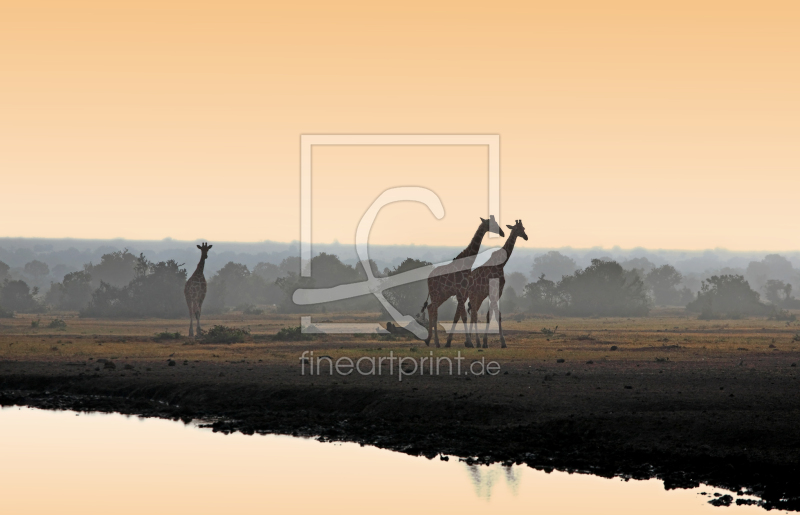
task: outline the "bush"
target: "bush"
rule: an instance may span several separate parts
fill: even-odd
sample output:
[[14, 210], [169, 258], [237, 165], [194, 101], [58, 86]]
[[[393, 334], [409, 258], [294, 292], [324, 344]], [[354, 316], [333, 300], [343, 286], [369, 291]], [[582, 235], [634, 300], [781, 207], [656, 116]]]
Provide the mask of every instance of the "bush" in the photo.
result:
[[671, 265], [664, 265], [653, 269], [645, 276], [644, 281], [646, 285], [653, 293], [654, 301], [656, 305], [664, 306], [669, 305], [679, 305], [682, 299], [682, 292], [676, 289], [683, 279], [682, 275]]
[[557, 286], [558, 293], [567, 314], [581, 316], [646, 316], [649, 311], [648, 300], [643, 281], [635, 274], [627, 274], [619, 264], [614, 261], [606, 261], [593, 259], [590, 266], [583, 270], [576, 271], [574, 275], [564, 276]]
[[244, 305], [237, 306], [236, 310], [241, 311], [245, 315], [262, 315], [265, 311], [251, 304], [246, 304]]
[[309, 340], [313, 339], [313, 335], [309, 334], [303, 334], [300, 325], [295, 327], [284, 327], [277, 333], [273, 336], [273, 340], [278, 341], [298, 341]]
[[545, 335], [548, 336], [553, 336], [555, 335], [558, 328], [556, 325], [554, 329], [543, 327], [540, 332]]
[[14, 314], [10, 311], [5, 311], [0, 305], [0, 318], [13, 318]]
[[84, 271], [80, 271], [65, 275], [61, 283], [51, 283], [50, 291], [46, 294], [45, 301], [58, 309], [79, 311], [87, 306], [92, 298], [91, 275]]
[[176, 332], [174, 333], [165, 331], [165, 332], [156, 333], [155, 338], [154, 336], [154, 341], [173, 340], [177, 340], [181, 338], [181, 332]]
[[52, 320], [51, 321], [47, 327], [51, 329], [62, 330], [66, 330], [67, 326], [66, 322], [62, 319], [57, 318]]
[[244, 342], [246, 337], [250, 335], [250, 331], [242, 328], [234, 328], [221, 325], [215, 325], [202, 335], [202, 343], [240, 343]]
[[0, 286], [0, 304], [5, 309], [23, 313], [38, 313], [43, 311], [43, 307], [38, 303], [34, 297], [38, 292], [37, 288], [31, 290], [27, 284], [21, 280], [10, 281], [6, 279]]
[[773, 307], [771, 312], [769, 316], [769, 320], [784, 321], [797, 321], [797, 316], [785, 310], [780, 309]]
[[173, 260], [156, 263], [150, 262], [141, 254], [137, 261], [135, 278], [126, 286], [120, 287], [101, 281], [99, 288], [93, 292], [88, 306], [80, 312], [81, 316], [113, 318], [114, 317], [146, 317], [177, 318], [185, 316], [187, 312], [183, 290], [186, 280], [186, 270]]
[[732, 319], [747, 316], [768, 314], [768, 307], [760, 302], [760, 295], [752, 289], [742, 275], [715, 275], [702, 282], [701, 290], [698, 294], [696, 299], [686, 306], [687, 311], [700, 313], [700, 319], [707, 320], [718, 318], [725, 318]]
[[[402, 314], [407, 315], [413, 315], [419, 312], [421, 307], [425, 300], [428, 293], [427, 288], [427, 281], [422, 280], [387, 289], [384, 292], [384, 296], [390, 304]], [[388, 270], [388, 276], [394, 276], [419, 268], [430, 265], [430, 262], [407, 258], [398, 266], [392, 270]], [[382, 306], [380, 307], [384, 317], [390, 316]], [[440, 317], [443, 315], [440, 308]]]

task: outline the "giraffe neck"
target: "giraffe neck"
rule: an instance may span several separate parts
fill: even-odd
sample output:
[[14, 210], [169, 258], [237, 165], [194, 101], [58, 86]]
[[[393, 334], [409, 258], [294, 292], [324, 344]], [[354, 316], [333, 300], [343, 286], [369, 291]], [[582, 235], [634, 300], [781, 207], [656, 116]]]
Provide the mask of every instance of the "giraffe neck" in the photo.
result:
[[512, 231], [512, 232], [506, 241], [502, 249], [505, 258], [502, 262], [497, 265], [502, 268], [507, 264], [510, 258], [514, 248], [517, 237], [518, 237], [517, 233]]
[[203, 277], [204, 267], [205, 262], [206, 258], [205, 257], [201, 257], [201, 258], [194, 273], [193, 273], [192, 277]]
[[476, 256], [479, 252], [482, 240], [489, 228], [485, 228], [483, 223], [481, 224], [469, 244], [455, 259], [470, 257]]

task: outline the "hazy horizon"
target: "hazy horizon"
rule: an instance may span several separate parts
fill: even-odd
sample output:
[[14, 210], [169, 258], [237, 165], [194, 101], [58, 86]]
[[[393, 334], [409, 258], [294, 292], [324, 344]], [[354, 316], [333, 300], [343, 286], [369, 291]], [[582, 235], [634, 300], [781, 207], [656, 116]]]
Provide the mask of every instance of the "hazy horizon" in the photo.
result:
[[[800, 46], [800, 8], [782, 1], [752, 5], [715, 2], [673, 2], [666, 6], [632, 2], [502, 2], [491, 6], [453, 2], [407, 2], [399, 6], [357, 2], [258, 4], [238, 0], [200, 5], [183, 1], [87, 4], [36, 0], [7, 6], [0, 21], [0, 45], [15, 51], [0, 54], [0, 166], [4, 196], [0, 205], [0, 233], [22, 236], [191, 240], [196, 234], [217, 241], [291, 241], [300, 235], [300, 137], [304, 134], [494, 134], [500, 137], [500, 222], [522, 219], [531, 238], [519, 247], [726, 249], [740, 251], [799, 248], [794, 233], [800, 177], [800, 67], [795, 66]], [[488, 208], [487, 149], [479, 146], [405, 147], [322, 146], [313, 148], [312, 241], [351, 243], [360, 216], [385, 188], [421, 185], [439, 194], [447, 215], [438, 222], [420, 203], [385, 207], [370, 235], [373, 244], [465, 245]]]

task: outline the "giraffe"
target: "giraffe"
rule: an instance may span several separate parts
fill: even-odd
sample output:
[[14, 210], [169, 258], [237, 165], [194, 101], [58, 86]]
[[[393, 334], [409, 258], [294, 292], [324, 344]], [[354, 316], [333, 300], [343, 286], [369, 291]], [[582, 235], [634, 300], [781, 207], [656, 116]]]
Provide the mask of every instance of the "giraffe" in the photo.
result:
[[201, 250], [201, 257], [196, 269], [185, 285], [184, 291], [185, 297], [189, 311], [190, 319], [189, 337], [194, 337], [193, 324], [193, 316], [197, 321], [197, 337], [201, 335], [200, 319], [202, 304], [206, 295], [207, 289], [207, 284], [203, 273], [205, 262], [208, 256], [208, 252], [213, 246], [203, 242], [202, 246], [197, 244], [197, 248]]
[[[446, 347], [450, 347], [454, 330], [459, 318], [463, 320], [465, 331], [467, 330], [466, 311], [464, 304], [466, 300], [468, 279], [483, 238], [487, 232], [492, 232], [504, 237], [504, 233], [495, 220], [492, 214], [489, 220], [481, 218], [481, 222], [470, 243], [451, 263], [435, 268], [428, 277], [428, 286], [430, 302], [426, 301], [422, 308], [423, 313], [427, 306], [429, 322], [428, 336], [425, 341], [426, 345], [430, 344], [431, 335], [433, 331], [436, 348], [439, 347], [438, 328], [438, 307], [455, 294], [458, 304], [452, 327], [447, 339]], [[470, 336], [467, 331], [465, 347], [472, 347]]]
[[470, 310], [470, 322], [469, 335], [474, 325], [477, 344], [480, 348], [480, 337], [477, 326], [478, 309], [488, 295], [490, 301], [487, 316], [487, 323], [483, 341], [483, 348], [488, 348], [488, 330], [492, 312], [495, 311], [498, 322], [501, 344], [502, 348], [507, 348], [502, 330], [501, 314], [499, 308], [499, 300], [502, 295], [505, 282], [504, 273], [504, 268], [513, 251], [517, 237], [522, 237], [527, 242], [528, 238], [521, 220], [517, 220], [514, 226], [507, 225], [511, 232], [503, 247], [492, 253], [488, 261], [474, 270], [469, 278], [468, 295]]

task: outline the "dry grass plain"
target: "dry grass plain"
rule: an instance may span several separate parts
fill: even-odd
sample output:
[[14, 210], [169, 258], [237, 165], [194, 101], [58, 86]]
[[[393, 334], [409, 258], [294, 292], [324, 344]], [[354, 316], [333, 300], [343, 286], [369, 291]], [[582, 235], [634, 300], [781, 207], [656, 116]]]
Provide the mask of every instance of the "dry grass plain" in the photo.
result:
[[[234, 313], [203, 318], [203, 327], [207, 329], [216, 324], [249, 329], [250, 335], [243, 344], [203, 344], [187, 337], [188, 328], [185, 320], [167, 319], [84, 319], [73, 313], [52, 313], [44, 315], [18, 315], [12, 319], [0, 319], [0, 361], [58, 361], [94, 358], [143, 360], [182, 359], [222, 362], [244, 359], [296, 364], [303, 350], [324, 350], [330, 357], [382, 355], [391, 350], [410, 356], [431, 352], [436, 356], [452, 356], [459, 352], [466, 357], [486, 357], [505, 363], [538, 362], [562, 358], [570, 362], [665, 362], [747, 360], [760, 353], [793, 353], [800, 348], [800, 322], [777, 321], [758, 318], [707, 321], [683, 314], [678, 310], [663, 310], [645, 318], [595, 318], [517, 317], [503, 321], [508, 348], [500, 350], [497, 335], [489, 334], [489, 349], [465, 349], [463, 334], [455, 334], [451, 348], [425, 347], [424, 342], [412, 339], [371, 335], [320, 335], [309, 341], [275, 341], [271, 338], [282, 328], [299, 325], [299, 315], [246, 315]], [[373, 313], [315, 314], [313, 319], [337, 322], [369, 322], [377, 320]], [[157, 341], [154, 337], [159, 332], [182, 333], [179, 339]], [[64, 329], [48, 329], [48, 324], [54, 319], [63, 319], [68, 326]], [[554, 335], [544, 334], [544, 328], [556, 331]], [[39, 321], [39, 327], [31, 327], [34, 321]]]

